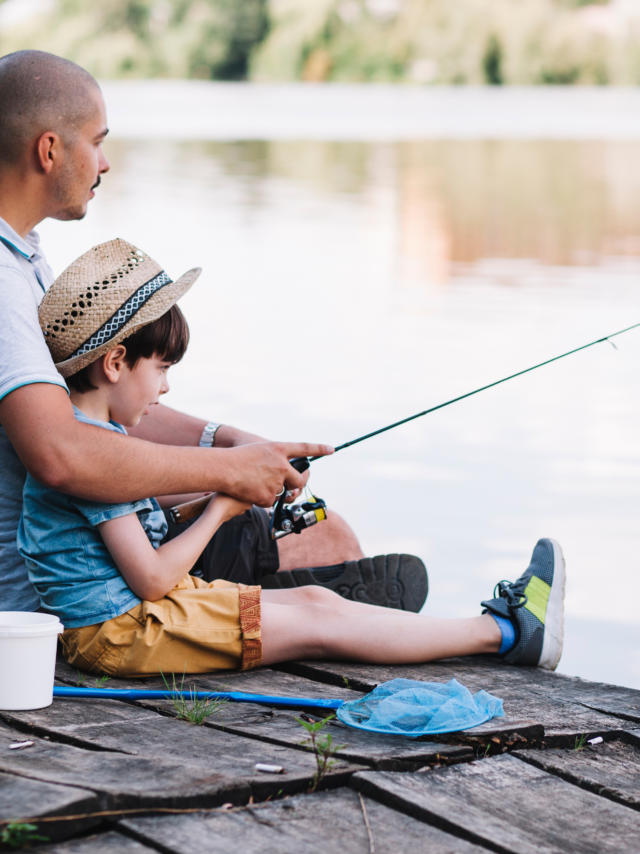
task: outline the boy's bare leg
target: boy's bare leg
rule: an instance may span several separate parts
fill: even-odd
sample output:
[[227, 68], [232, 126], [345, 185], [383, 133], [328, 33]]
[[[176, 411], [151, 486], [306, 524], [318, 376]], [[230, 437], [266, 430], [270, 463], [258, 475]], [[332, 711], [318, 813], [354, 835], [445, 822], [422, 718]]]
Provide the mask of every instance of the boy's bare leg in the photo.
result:
[[484, 615], [467, 619], [438, 619], [344, 600], [327, 590], [318, 587], [262, 592], [262, 624], [263, 664], [268, 665], [296, 658], [325, 658], [346, 659], [385, 664], [424, 662], [452, 656], [497, 652], [501, 642], [501, 634], [496, 622], [490, 615]]
[[278, 542], [278, 550], [280, 562], [279, 571], [286, 571], [301, 567], [315, 567], [333, 565], [352, 560], [358, 560], [364, 556], [356, 535], [344, 519], [337, 514], [331, 513], [325, 520], [304, 531], [299, 535], [291, 535], [281, 538]]
[[544, 537], [536, 543], [527, 569], [513, 582], [501, 581], [495, 586], [492, 598], [482, 601], [483, 615], [469, 619], [442, 620], [346, 600], [339, 601], [331, 591], [312, 586], [291, 590], [262, 590], [262, 613], [264, 664], [271, 664], [296, 657], [348, 659], [387, 664], [424, 662], [452, 656], [499, 652], [505, 662], [555, 670], [562, 654], [564, 614], [565, 565], [561, 548], [556, 541]]

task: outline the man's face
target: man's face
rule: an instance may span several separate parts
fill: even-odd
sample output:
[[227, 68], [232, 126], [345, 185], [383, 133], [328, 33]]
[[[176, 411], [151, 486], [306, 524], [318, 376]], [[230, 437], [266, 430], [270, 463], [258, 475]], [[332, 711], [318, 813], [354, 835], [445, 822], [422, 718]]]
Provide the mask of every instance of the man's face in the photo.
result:
[[62, 145], [63, 158], [55, 175], [52, 191], [52, 217], [61, 220], [81, 219], [85, 216], [89, 200], [94, 196], [93, 190], [99, 184], [100, 175], [109, 170], [109, 164], [102, 149], [102, 144], [107, 133], [106, 114], [104, 103], [100, 91], [96, 88], [87, 92], [88, 106], [86, 119], [74, 130], [68, 130]]

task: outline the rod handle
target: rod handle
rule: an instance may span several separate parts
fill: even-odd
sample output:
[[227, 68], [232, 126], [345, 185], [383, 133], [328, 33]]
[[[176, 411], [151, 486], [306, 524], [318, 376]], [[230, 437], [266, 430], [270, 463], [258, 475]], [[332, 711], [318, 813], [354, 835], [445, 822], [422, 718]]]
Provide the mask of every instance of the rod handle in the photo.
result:
[[186, 502], [170, 507], [169, 509], [169, 515], [172, 521], [177, 524], [189, 521], [195, 518], [201, 514], [213, 496], [211, 494]]

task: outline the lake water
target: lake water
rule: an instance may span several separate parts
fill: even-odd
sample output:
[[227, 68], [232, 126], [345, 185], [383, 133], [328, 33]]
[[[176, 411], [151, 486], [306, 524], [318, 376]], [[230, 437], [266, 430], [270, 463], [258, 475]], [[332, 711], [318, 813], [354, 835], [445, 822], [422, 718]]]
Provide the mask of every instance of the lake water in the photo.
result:
[[[192, 345], [183, 362], [172, 370], [169, 404], [276, 438], [320, 440], [336, 444], [640, 321], [640, 98], [631, 90], [395, 90], [391, 87], [274, 87], [158, 83], [105, 86], [112, 130], [106, 149], [112, 165], [82, 223], [44, 223], [40, 232], [56, 271], [93, 244], [120, 235], [147, 250], [174, 276], [197, 264], [205, 273], [182, 303], [192, 327]], [[606, 342], [314, 464], [312, 485], [330, 507], [350, 519], [367, 553], [410, 551], [422, 556], [431, 573], [427, 614], [459, 616], [473, 614], [498, 580], [520, 575], [539, 536], [553, 536], [564, 546], [568, 572], [565, 652], [560, 671], [640, 688], [640, 524], [640, 329]]]

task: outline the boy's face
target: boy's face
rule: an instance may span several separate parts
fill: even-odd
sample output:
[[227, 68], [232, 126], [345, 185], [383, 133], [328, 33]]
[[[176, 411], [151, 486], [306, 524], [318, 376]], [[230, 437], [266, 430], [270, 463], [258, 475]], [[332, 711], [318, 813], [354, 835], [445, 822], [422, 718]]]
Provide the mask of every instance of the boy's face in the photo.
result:
[[158, 403], [160, 396], [169, 390], [167, 375], [168, 370], [172, 363], [157, 356], [153, 356], [149, 358], [140, 358], [132, 369], [125, 363], [122, 368], [120, 376], [117, 383], [113, 389], [109, 406], [111, 418], [126, 427], [132, 427], [138, 424], [144, 414], [148, 414], [149, 407]]

